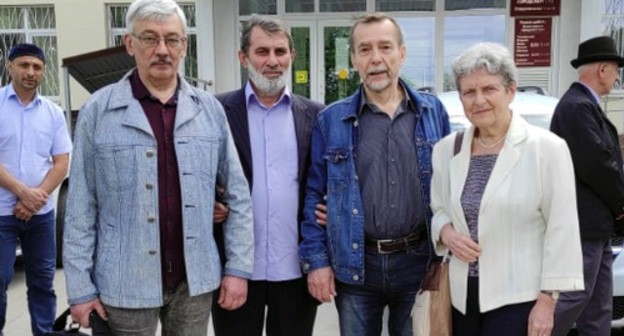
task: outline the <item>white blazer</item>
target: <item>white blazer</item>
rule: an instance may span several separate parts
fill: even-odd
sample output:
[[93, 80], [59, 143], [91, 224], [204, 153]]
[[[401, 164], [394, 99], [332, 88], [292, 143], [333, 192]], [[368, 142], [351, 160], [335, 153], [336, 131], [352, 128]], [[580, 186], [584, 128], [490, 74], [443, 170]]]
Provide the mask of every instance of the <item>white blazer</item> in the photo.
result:
[[[479, 259], [479, 302], [482, 313], [507, 305], [535, 300], [541, 290], [571, 291], [583, 289], [583, 268], [576, 200], [574, 172], [570, 154], [565, 141], [546, 130], [530, 125], [518, 115], [513, 115], [507, 135], [483, 194], [479, 212], [478, 231], [479, 243], [482, 249]], [[451, 223], [458, 232], [470, 236], [469, 231], [460, 200], [468, 172], [475, 128], [471, 126], [466, 130], [460, 152], [454, 156], [455, 135], [451, 134], [435, 145], [432, 158], [433, 170], [431, 194], [432, 220], [432, 238], [437, 254], [443, 255], [447, 248], [440, 242], [440, 231], [445, 224]], [[468, 264], [452, 256], [449, 268], [452, 305], [464, 314], [466, 309]]]

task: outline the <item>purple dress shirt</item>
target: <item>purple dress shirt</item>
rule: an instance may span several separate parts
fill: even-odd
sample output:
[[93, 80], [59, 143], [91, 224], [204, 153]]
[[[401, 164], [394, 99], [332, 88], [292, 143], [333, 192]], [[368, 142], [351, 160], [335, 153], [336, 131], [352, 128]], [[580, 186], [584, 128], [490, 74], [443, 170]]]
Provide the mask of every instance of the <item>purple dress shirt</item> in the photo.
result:
[[302, 277], [299, 263], [298, 250], [298, 210], [299, 194], [297, 141], [290, 94], [287, 88], [276, 104], [269, 106], [264, 106], [259, 102], [248, 83], [246, 93], [249, 129], [253, 165], [253, 176], [252, 197], [255, 243], [253, 280], [284, 281]]

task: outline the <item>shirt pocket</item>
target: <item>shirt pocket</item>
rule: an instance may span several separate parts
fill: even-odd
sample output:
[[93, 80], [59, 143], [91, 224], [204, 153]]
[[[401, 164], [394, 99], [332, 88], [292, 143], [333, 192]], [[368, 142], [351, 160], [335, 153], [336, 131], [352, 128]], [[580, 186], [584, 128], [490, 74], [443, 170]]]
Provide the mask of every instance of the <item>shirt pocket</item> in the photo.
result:
[[349, 170], [350, 168], [350, 158], [351, 154], [349, 149], [345, 148], [328, 148], [323, 155], [327, 168], [327, 178], [330, 183], [333, 180], [337, 182], [333, 185], [328, 185], [329, 191], [335, 190], [335, 191], [344, 189], [346, 186], [346, 180], [350, 174]]
[[135, 146], [108, 146], [96, 149], [96, 167], [99, 180], [104, 184], [105, 190], [116, 192], [123, 192], [128, 191], [135, 187], [137, 183], [136, 177], [138, 168], [136, 165], [135, 156], [136, 151]]
[[219, 163], [219, 149], [224, 139], [217, 137], [190, 137], [179, 141], [179, 144], [187, 144], [190, 151], [187, 156], [193, 158], [195, 172], [197, 172], [203, 186], [214, 186]]

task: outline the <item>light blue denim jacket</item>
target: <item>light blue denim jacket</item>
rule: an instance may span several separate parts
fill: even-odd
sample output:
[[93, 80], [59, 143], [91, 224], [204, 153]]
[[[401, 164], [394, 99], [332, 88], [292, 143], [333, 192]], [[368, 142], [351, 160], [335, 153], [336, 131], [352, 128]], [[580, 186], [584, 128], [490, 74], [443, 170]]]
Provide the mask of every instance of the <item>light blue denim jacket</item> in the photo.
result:
[[[302, 228], [302, 241], [300, 245], [300, 257], [304, 271], [309, 272], [322, 267], [331, 266], [337, 280], [345, 283], [356, 284], [364, 284], [364, 214], [355, 162], [357, 158], [358, 130], [358, 114], [362, 97], [360, 88], [354, 95], [330, 105], [318, 115], [313, 130], [311, 144], [311, 165], [308, 176]], [[431, 215], [430, 204], [431, 156], [433, 145], [450, 132], [450, 128], [447, 113], [440, 100], [431, 94], [412, 91], [405, 83], [401, 81], [416, 109], [418, 121], [414, 133], [414, 139], [418, 156], [423, 205], [427, 213], [427, 230], [429, 230]], [[327, 203], [328, 226], [321, 226], [316, 223], [315, 208], [317, 203]]]
[[[72, 158], [65, 224], [63, 258], [69, 304], [83, 303], [98, 297], [108, 305], [127, 308], [147, 308], [163, 306], [163, 288], [160, 254], [157, 158], [157, 142], [139, 101], [133, 98], [128, 74], [121, 80], [96, 92], [80, 110], [74, 138], [75, 148]], [[230, 206], [230, 214], [224, 228], [227, 261], [223, 273], [247, 278], [251, 276], [253, 259], [253, 227], [250, 194], [222, 107], [212, 95], [192, 87], [180, 78], [174, 134], [174, 142], [180, 177], [186, 276], [191, 297], [213, 291], [220, 285], [222, 269], [213, 235], [213, 212], [216, 184], [226, 188], [222, 200]]]

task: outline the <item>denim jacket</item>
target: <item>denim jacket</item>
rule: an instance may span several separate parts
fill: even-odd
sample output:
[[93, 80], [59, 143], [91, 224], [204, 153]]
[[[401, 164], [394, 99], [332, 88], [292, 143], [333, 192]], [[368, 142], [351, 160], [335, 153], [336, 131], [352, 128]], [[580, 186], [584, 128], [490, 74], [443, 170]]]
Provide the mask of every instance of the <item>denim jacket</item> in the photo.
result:
[[[98, 297], [107, 305], [125, 308], [147, 308], [163, 306], [163, 287], [160, 256], [157, 157], [157, 143], [140, 103], [133, 97], [128, 74], [121, 81], [97, 91], [81, 109], [75, 131], [75, 151], [72, 157], [64, 236], [64, 263], [69, 304], [83, 303]], [[253, 230], [250, 194], [222, 107], [212, 95], [192, 87], [180, 77], [174, 135], [174, 142], [180, 177], [186, 278], [191, 296], [213, 291], [220, 285], [222, 269], [213, 235], [213, 213], [216, 185], [224, 186], [225, 192], [222, 199], [231, 208], [228, 220], [224, 224], [226, 255], [225, 274], [247, 278], [251, 275], [253, 259]]]
[[[311, 165], [308, 177], [304, 210], [304, 218], [301, 231], [303, 240], [300, 245], [300, 256], [304, 271], [309, 272], [322, 267], [331, 266], [337, 280], [345, 283], [360, 284], [364, 282], [364, 214], [355, 162], [357, 158], [358, 130], [358, 113], [362, 97], [360, 88], [354, 95], [330, 105], [318, 115], [312, 134], [311, 147]], [[433, 145], [440, 139], [449, 133], [449, 123], [446, 111], [440, 101], [433, 95], [414, 91], [401, 81], [416, 109], [418, 121], [413, 135], [418, 155], [423, 205], [427, 213], [427, 230], [429, 230], [431, 216], [430, 203], [431, 156]], [[328, 226], [324, 227], [316, 224], [315, 207], [318, 203], [327, 203]]]

